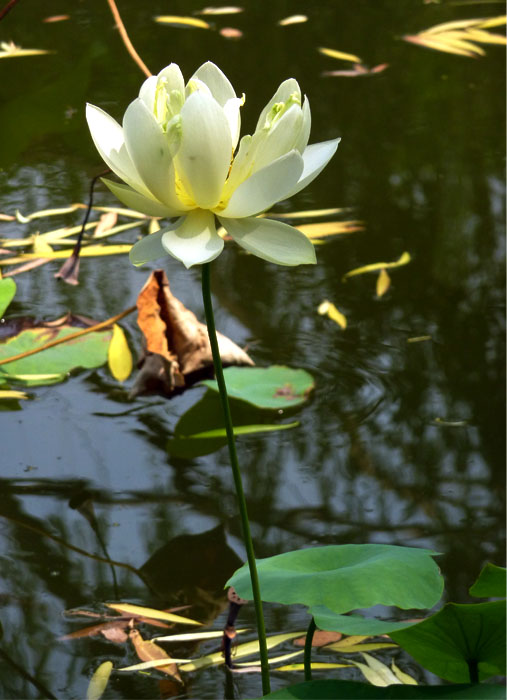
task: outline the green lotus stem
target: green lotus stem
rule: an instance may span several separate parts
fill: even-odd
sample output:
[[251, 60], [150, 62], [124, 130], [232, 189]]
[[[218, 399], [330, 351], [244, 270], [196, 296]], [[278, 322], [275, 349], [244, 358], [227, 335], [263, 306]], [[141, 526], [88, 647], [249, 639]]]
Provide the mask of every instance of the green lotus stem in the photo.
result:
[[304, 669], [305, 681], [311, 681], [312, 679], [311, 659], [312, 645], [314, 633], [316, 629], [316, 624], [313, 615], [308, 627], [306, 635], [304, 651]]
[[270, 691], [269, 669], [265, 628], [255, 556], [251, 535], [246, 503], [236, 451], [233, 427], [227, 391], [223, 372], [215, 326], [211, 295], [210, 272], [210, 263], [204, 263], [202, 267], [202, 293], [206, 320], [211, 347], [216, 378], [223, 412], [230, 459], [240, 513], [245, 547], [246, 549], [254, 601], [261, 661], [263, 694], [267, 695]]

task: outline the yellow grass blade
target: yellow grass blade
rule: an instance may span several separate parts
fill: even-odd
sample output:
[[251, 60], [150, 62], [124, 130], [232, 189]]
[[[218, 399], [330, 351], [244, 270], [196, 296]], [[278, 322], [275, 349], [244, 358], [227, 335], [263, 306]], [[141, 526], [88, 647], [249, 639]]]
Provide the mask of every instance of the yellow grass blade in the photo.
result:
[[154, 18], [156, 22], [166, 24], [170, 24], [180, 26], [184, 26], [198, 28], [209, 29], [210, 25], [203, 20], [193, 17], [166, 15], [162, 16], [157, 16]]
[[482, 29], [494, 27], [501, 26], [506, 24], [507, 16], [503, 15], [505, 16], [500, 16], [484, 20], [480, 22], [477, 26]]
[[29, 399], [29, 396], [25, 392], [14, 390], [0, 390], [0, 400], [3, 399]]
[[279, 20], [278, 25], [281, 26], [289, 26], [294, 24], [303, 23], [308, 21], [308, 17], [305, 15], [299, 14], [301, 15], [293, 15], [285, 18], [281, 20]]
[[[351, 667], [351, 664], [330, 663], [322, 662], [312, 662], [311, 665], [312, 670], [322, 670]], [[293, 671], [303, 671], [305, 667], [303, 663], [299, 663], [297, 664], [292, 664], [276, 668], [276, 671], [286, 672]]]
[[352, 62], [357, 63], [362, 63], [362, 59], [355, 55], [347, 53], [337, 50], [327, 48], [319, 47], [318, 50], [321, 54], [333, 58]]
[[507, 41], [507, 36], [493, 33], [474, 28], [472, 29], [467, 29], [465, 33], [464, 32], [464, 37], [473, 41], [476, 41], [480, 43], [489, 44], [506, 45]]
[[411, 261], [411, 257], [408, 252], [404, 252], [397, 261], [388, 263], [384, 262], [370, 264], [356, 268], [348, 272], [343, 276], [342, 280], [358, 275], [366, 273], [380, 270], [383, 268], [396, 268], [407, 264]]
[[163, 611], [137, 605], [122, 603], [110, 603], [106, 606], [126, 615], [132, 614], [145, 617], [158, 619], [176, 623], [186, 624], [200, 626], [202, 623], [196, 621], [191, 619]]
[[442, 32], [445, 32], [456, 29], [460, 29], [472, 26], [476, 26], [478, 22], [482, 22], [484, 19], [462, 19], [464, 20], [459, 20], [447, 22], [440, 24], [434, 26], [428, 29], [424, 30], [424, 34], [434, 34]]

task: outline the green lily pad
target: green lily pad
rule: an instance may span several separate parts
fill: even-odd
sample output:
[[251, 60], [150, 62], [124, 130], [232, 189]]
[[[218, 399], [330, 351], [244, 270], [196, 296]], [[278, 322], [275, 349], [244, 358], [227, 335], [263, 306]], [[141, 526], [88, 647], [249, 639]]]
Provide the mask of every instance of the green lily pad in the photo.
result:
[[431, 698], [435, 700], [456, 700], [460, 699], [475, 700], [505, 700], [505, 687], [497, 685], [474, 685], [468, 684], [424, 686], [400, 685], [392, 685], [385, 687], [376, 687], [365, 683], [331, 679], [333, 680], [316, 680], [292, 685], [270, 693], [257, 700], [271, 699], [288, 700], [295, 698], [303, 700], [335, 700], [339, 698], [345, 698], [349, 700], [362, 699], [383, 699], [396, 698], [402, 700]]
[[[336, 545], [298, 550], [257, 561], [262, 600], [287, 604], [302, 604], [309, 607], [324, 606], [335, 613], [343, 613], [362, 608], [367, 608], [377, 605], [394, 605], [400, 608], [430, 608], [440, 599], [443, 589], [443, 581], [438, 568], [432, 557], [439, 554], [430, 550], [379, 544]], [[252, 599], [248, 565], [243, 565], [226, 584], [233, 586], [242, 598]]]
[[338, 631], [348, 635], [359, 635], [374, 636], [386, 634], [409, 627], [417, 623], [411, 622], [394, 622], [381, 619], [364, 617], [356, 614], [352, 615], [341, 615], [333, 612], [324, 606], [315, 606], [310, 608], [308, 612], [313, 616], [316, 624], [320, 629], [330, 631]]
[[[51, 384], [66, 379], [67, 373], [76, 368], [94, 369], [107, 363], [108, 349], [112, 334], [111, 329], [97, 332], [92, 332], [18, 360], [0, 365], [0, 378], [7, 380], [20, 381], [30, 386]], [[43, 345], [50, 341], [62, 338], [75, 333], [78, 328], [67, 323], [63, 323], [59, 325], [28, 328], [0, 344], [0, 359], [8, 358]]]
[[505, 601], [462, 605], [449, 603], [441, 610], [424, 621], [404, 630], [392, 633], [391, 637], [420, 663], [425, 668], [445, 679], [457, 683], [476, 681], [472, 676], [477, 672], [479, 681], [495, 675], [505, 675], [505, 655], [506, 651], [505, 638]]
[[[211, 453], [223, 447], [227, 442], [221, 405], [219, 396], [216, 392], [208, 390], [202, 398], [181, 416], [175, 427], [173, 436], [167, 442], [167, 449], [170, 454], [175, 457], [190, 459]], [[234, 427], [234, 432], [236, 436], [283, 430], [297, 427], [297, 422], [275, 424], [269, 421], [274, 417], [280, 417], [274, 412], [270, 413], [242, 401], [231, 399], [229, 403]]]
[[2, 318], [5, 312], [15, 295], [16, 291], [16, 285], [15, 281], [11, 278], [0, 279], [0, 318]]
[[488, 562], [481, 572], [478, 579], [469, 590], [470, 596], [486, 598], [495, 597], [501, 598], [506, 597], [506, 577], [507, 569], [502, 567], [497, 566]]
[[[224, 375], [229, 396], [249, 403], [261, 408], [280, 409], [298, 405], [306, 401], [314, 387], [314, 381], [310, 374], [304, 370], [274, 365], [266, 368], [248, 367], [230, 367], [224, 370]], [[202, 383], [218, 393], [218, 386], [215, 380], [207, 380]]]

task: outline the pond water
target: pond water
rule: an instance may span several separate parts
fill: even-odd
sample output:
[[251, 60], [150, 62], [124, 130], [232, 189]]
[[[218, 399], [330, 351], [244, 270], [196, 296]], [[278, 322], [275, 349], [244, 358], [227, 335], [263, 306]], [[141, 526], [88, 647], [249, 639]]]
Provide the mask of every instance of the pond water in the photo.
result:
[[[239, 438], [238, 449], [258, 558], [316, 544], [381, 543], [427, 547], [438, 550], [449, 600], [468, 603], [468, 589], [487, 560], [504, 566], [505, 357], [504, 352], [504, 48], [485, 44], [486, 56], [475, 59], [429, 50], [400, 39], [447, 20], [500, 15], [502, 3], [355, 0], [243, 2], [243, 14], [208, 17], [212, 30], [181, 28], [154, 23], [154, 15], [189, 14], [202, 8], [197, 2], [117, 1], [134, 45], [153, 73], [174, 60], [188, 77], [206, 59], [217, 63], [247, 100], [243, 110], [244, 134], [253, 128], [260, 110], [284, 78], [295, 77], [311, 101], [313, 142], [342, 136], [336, 157], [313, 184], [277, 210], [294, 211], [341, 207], [340, 220], [362, 221], [363, 229], [317, 246], [317, 266], [278, 268], [229, 245], [211, 268], [217, 328], [247, 350], [258, 366], [281, 364], [309, 371], [316, 384], [309, 401], [286, 416], [301, 423], [296, 429]], [[226, 621], [222, 584], [245, 557], [226, 447], [192, 460], [171, 455], [166, 444], [179, 418], [205, 394], [198, 386], [171, 400], [157, 396], [127, 397], [135, 376], [119, 384], [106, 368], [75, 372], [63, 383], [29, 389], [30, 400], [1, 403], [0, 578], [1, 651], [12, 659], [0, 665], [1, 698], [41, 698], [28, 673], [59, 698], [84, 698], [91, 674], [101, 661], [112, 660], [116, 668], [137, 662], [131, 647], [96, 636], [64, 641], [58, 638], [98, 620], [62, 614], [70, 610], [103, 611], [102, 602], [118, 600], [157, 607], [194, 604], [186, 613], [220, 630]], [[53, 54], [0, 60], [0, 213], [24, 213], [87, 201], [91, 178], [104, 170], [85, 125], [84, 106], [88, 100], [119, 119], [145, 79], [122, 45], [106, 1], [19, 2], [0, 23], [0, 39]], [[51, 320], [69, 311], [103, 321], [133, 304], [153, 265], [134, 269], [125, 255], [82, 259], [79, 287], [54, 280], [60, 260], [16, 276], [17, 294], [6, 315]], [[186, 675], [185, 698], [254, 697], [262, 691], [258, 673], [228, 678], [221, 667]], [[113, 674], [105, 698], [169, 697], [172, 693], [157, 674]], [[163, 263], [173, 293], [203, 320], [199, 270], [168, 259]], [[0, 223], [1, 238], [16, 238], [82, 222], [82, 210], [66, 216]], [[407, 250], [411, 263], [390, 271], [391, 288], [378, 299], [375, 273], [341, 280], [346, 271], [371, 263], [396, 261]], [[319, 53], [320, 46], [358, 55], [368, 67], [389, 64], [381, 73], [356, 77], [329, 77], [321, 73], [353, 66]], [[304, 610], [265, 606], [269, 634], [305, 628], [309, 620]], [[121, 321], [135, 356], [142, 354], [142, 339], [134, 314]], [[327, 298], [348, 318], [346, 330], [316, 311]], [[188, 656], [218, 649], [217, 642], [175, 650]], [[308, 22], [281, 27], [277, 21], [297, 12], [307, 14]], [[117, 205], [112, 195], [99, 185], [94, 204]], [[231, 25], [244, 33], [237, 41], [222, 37], [218, 30]], [[133, 242], [142, 232], [140, 228], [117, 236], [117, 242]], [[238, 623], [253, 627], [253, 611], [245, 608]], [[432, 683], [406, 656], [404, 668]], [[272, 673], [274, 689], [288, 682], [288, 674]], [[104, 555], [104, 547], [117, 568], [84, 554]], [[43, 19], [66, 13], [70, 18], [49, 24]], [[343, 677], [362, 678], [346, 668]]]

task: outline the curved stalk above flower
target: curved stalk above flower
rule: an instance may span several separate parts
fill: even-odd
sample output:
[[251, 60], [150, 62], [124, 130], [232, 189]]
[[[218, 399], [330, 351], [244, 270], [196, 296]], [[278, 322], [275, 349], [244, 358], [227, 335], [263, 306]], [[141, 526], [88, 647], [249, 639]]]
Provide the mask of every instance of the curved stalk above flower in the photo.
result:
[[179, 67], [173, 63], [143, 83], [138, 98], [131, 103], [125, 113], [122, 126], [98, 107], [87, 105], [87, 120], [95, 144], [104, 161], [124, 183], [118, 183], [104, 179], [106, 186], [126, 205], [149, 215], [177, 219], [161, 230], [147, 236], [133, 246], [129, 257], [136, 266], [169, 254], [184, 263], [186, 267], [209, 262], [221, 254], [224, 244], [216, 229], [217, 220], [238, 244], [260, 258], [282, 265], [315, 263], [315, 252], [312, 244], [305, 235], [286, 224], [257, 216], [278, 202], [298, 193], [319, 174], [335, 153], [340, 139], [308, 145], [311, 123], [310, 107], [307, 98], [302, 99], [298, 83], [292, 78], [284, 81], [261, 113], [254, 134], [240, 137], [240, 110], [245, 98], [238, 98], [230, 82], [215, 64], [207, 62], [198, 69], [186, 85]]

